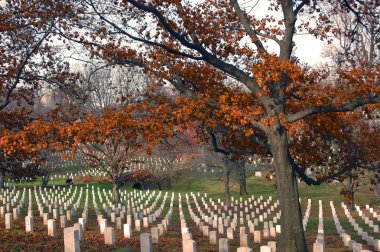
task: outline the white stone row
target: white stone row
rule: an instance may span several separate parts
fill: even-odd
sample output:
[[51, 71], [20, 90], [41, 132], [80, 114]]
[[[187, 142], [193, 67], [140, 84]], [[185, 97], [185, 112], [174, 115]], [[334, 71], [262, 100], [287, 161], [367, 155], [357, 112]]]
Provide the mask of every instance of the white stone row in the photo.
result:
[[[365, 214], [360, 208], [360, 207], [355, 205], [356, 211], [357, 209], [358, 214], [367, 225], [368, 226], [373, 230], [373, 233], [379, 234], [379, 225], [376, 225], [373, 220], [372, 220], [368, 217]], [[373, 211], [373, 208], [369, 208], [369, 206], [368, 204], [367, 206], [368, 208], [367, 208], [373, 215], [374, 217], [375, 215], [378, 221], [380, 218], [380, 216], [377, 216], [377, 213]]]
[[303, 227], [304, 231], [306, 231], [308, 222], [310, 216], [311, 206], [311, 199], [308, 199], [308, 201], [304, 216], [303, 221]]
[[321, 200], [319, 200], [319, 208], [318, 221], [319, 219], [318, 226], [318, 232], [316, 240], [314, 244], [313, 245], [313, 252], [325, 252], [326, 250], [326, 246], [324, 238], [324, 233], [323, 214], [323, 205]]

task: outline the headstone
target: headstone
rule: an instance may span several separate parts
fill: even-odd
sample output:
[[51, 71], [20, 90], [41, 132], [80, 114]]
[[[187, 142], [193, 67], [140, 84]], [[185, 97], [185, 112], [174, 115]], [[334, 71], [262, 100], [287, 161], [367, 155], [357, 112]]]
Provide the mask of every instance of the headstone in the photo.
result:
[[281, 225], [276, 225], [276, 233], [279, 234], [281, 233]]
[[141, 234], [140, 235], [140, 240], [141, 252], [153, 252], [152, 237], [150, 233], [143, 233]]
[[56, 221], [54, 219], [50, 219], [47, 221], [48, 229], [48, 236], [56, 237]]
[[376, 252], [380, 252], [380, 240], [376, 239], [374, 241], [374, 251]]
[[66, 216], [62, 215], [60, 217], [60, 224], [61, 228], [66, 228], [67, 222], [66, 224], [67, 220], [66, 222]]
[[270, 248], [271, 246], [272, 252], [276, 252], [276, 250], [277, 242], [275, 241], [269, 241], [267, 244]]
[[104, 234], [105, 227], [106, 229], [108, 226], [107, 219], [101, 219], [100, 222], [100, 230], [101, 234]]
[[203, 226], [203, 236], [208, 237], [209, 233], [209, 226], [205, 225], [207, 226]]
[[160, 232], [160, 235], [163, 235], [164, 233], [164, 228], [163, 224], [158, 224], [157, 226]]
[[16, 221], [17, 221], [18, 217], [18, 209], [17, 208], [13, 208], [13, 220]]
[[106, 227], [104, 230], [104, 234], [105, 244], [108, 245], [115, 245], [115, 232], [114, 228], [110, 227]]
[[222, 239], [219, 239], [219, 252], [230, 252], [230, 243], [229, 239], [224, 238], [220, 238]]
[[154, 244], [159, 244], [160, 236], [160, 232], [158, 228], [156, 227], [152, 227], [151, 230], [152, 240]]
[[362, 244], [360, 243], [354, 243], [352, 249], [353, 252], [361, 252], [362, 250]]
[[313, 252], [325, 252], [325, 248], [324, 243], [316, 242], [313, 244]]
[[276, 237], [276, 229], [273, 227], [269, 229], [270, 235], [272, 237]]
[[183, 252], [196, 252], [196, 242], [193, 240], [186, 240], [185, 242], [184, 240], [183, 247]]
[[249, 239], [248, 235], [244, 233], [240, 233], [240, 246], [243, 247], [248, 247], [249, 245]]
[[270, 246], [267, 246], [263, 245], [265, 246], [260, 246], [260, 252], [273, 252]]
[[342, 235], [342, 240], [344, 244], [344, 246], [348, 247], [349, 243], [350, 239], [351, 241], [351, 236], [345, 233]]
[[25, 224], [26, 232], [33, 232], [33, 219], [34, 221], [33, 217], [29, 216], [26, 216], [25, 219]]
[[140, 219], [136, 219], [135, 222], [135, 230], [139, 232], [141, 231], [141, 220]]
[[255, 233], [253, 234], [254, 238], [254, 243], [261, 243], [261, 231], [257, 230], [253, 232]]
[[83, 238], [83, 229], [80, 223], [75, 223], [74, 226], [74, 228], [78, 230], [79, 234], [79, 240], [82, 240]]
[[218, 244], [218, 235], [217, 231], [211, 231], [210, 230], [209, 235], [210, 244], [216, 244], [214, 245]]
[[82, 218], [78, 218], [78, 223], [82, 225], [81, 226], [84, 232], [85, 228], [85, 220]]
[[50, 214], [48, 213], [44, 213], [43, 216], [43, 224], [46, 225], [47, 225], [47, 223], [50, 217]]
[[64, 244], [65, 252], [80, 252], [79, 239], [79, 231], [76, 229], [72, 227], [70, 227], [64, 229]]
[[228, 239], [233, 240], [234, 239], [233, 228], [232, 227], [228, 227], [227, 230], [227, 237]]
[[349, 246], [348, 246], [350, 251], [354, 250], [353, 249], [353, 245], [357, 242], [354, 240], [350, 240], [349, 242]]
[[149, 224], [148, 217], [144, 217], [143, 220], [143, 226], [144, 228], [148, 228], [149, 226]]
[[251, 248], [247, 247], [239, 247], [238, 249], [237, 247], [237, 252], [253, 252], [253, 250]]
[[130, 224], [124, 224], [124, 238], [126, 238], [130, 239], [132, 236], [132, 229]]
[[5, 225], [6, 229], [12, 229], [13, 227], [13, 222], [12, 213], [6, 213], [5, 216]]

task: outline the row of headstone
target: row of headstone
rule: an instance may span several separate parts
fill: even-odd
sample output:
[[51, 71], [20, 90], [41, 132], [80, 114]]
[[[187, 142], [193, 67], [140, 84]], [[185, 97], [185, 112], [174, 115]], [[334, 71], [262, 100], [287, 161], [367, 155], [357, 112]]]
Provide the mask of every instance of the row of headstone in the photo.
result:
[[318, 231], [316, 240], [314, 244], [313, 245], [313, 252], [325, 252], [326, 250], [326, 246], [324, 236], [324, 231], [323, 212], [323, 207], [322, 202], [323, 201], [319, 200], [319, 207], [318, 222]]
[[[366, 232], [364, 230], [356, 221], [352, 216], [346, 205], [342, 201], [341, 206], [345, 213], [345, 214], [349, 221], [352, 226], [357, 233], [358, 236], [362, 238], [362, 240], [366, 242], [368, 246], [372, 246], [373, 248], [375, 241], [375, 239]], [[359, 246], [358, 244], [357, 246]]]
[[[218, 244], [218, 239], [219, 235], [226, 235], [227, 240], [235, 240], [234, 233], [237, 228], [237, 217], [233, 218], [231, 223], [230, 215], [224, 219], [216, 214], [211, 210], [206, 208], [209, 208], [202, 198], [203, 205], [211, 216], [205, 214], [198, 204], [196, 196], [192, 194], [194, 204], [196, 205], [198, 215], [192, 210], [188, 195], [186, 195], [186, 202], [188, 206], [188, 210], [192, 219], [199, 228], [200, 231], [204, 236], [209, 238], [210, 244]], [[248, 224], [250, 228], [250, 233], [253, 234], [255, 244], [256, 243], [262, 243], [262, 233], [265, 238], [276, 237], [276, 229], [280, 232], [280, 228], [279, 224], [276, 228], [273, 225], [273, 221], [268, 222], [264, 222], [264, 227], [263, 232], [255, 230], [253, 221], [252, 223], [248, 218]], [[246, 233], [245, 221], [240, 222], [239, 235], [241, 249], [248, 248], [250, 241], [250, 235]], [[182, 210], [181, 201], [179, 203], [181, 225], [181, 229], [183, 234], [183, 245], [185, 248], [185, 240], [191, 238], [191, 236], [187, 235], [188, 231]], [[221, 239], [219, 239], [222, 247], [228, 243]], [[267, 243], [272, 247], [275, 247], [275, 243], [271, 241]], [[274, 217], [276, 222], [280, 215]], [[264, 210], [261, 204], [258, 208]], [[241, 211], [239, 215], [243, 216], [243, 211]], [[258, 224], [259, 220], [256, 219], [255, 223]], [[194, 245], [194, 240], [190, 242]], [[263, 245], [261, 249], [266, 249]], [[237, 212], [233, 215], [237, 216]], [[246, 217], [250, 217], [248, 214]], [[276, 208], [278, 203], [276, 203]], [[261, 221], [263, 221], [262, 217]]]
[[[66, 227], [66, 215], [59, 215], [59, 210], [49, 204], [54, 202], [50, 200], [50, 196], [45, 201], [45, 195], [41, 192], [46, 192], [46, 189], [38, 191], [36, 189], [33, 191], [29, 188], [29, 202], [28, 207], [27, 216], [25, 216], [25, 232], [34, 232], [33, 224], [34, 226], [33, 203], [33, 194], [40, 212], [40, 215], [43, 219], [44, 224], [47, 226], [47, 235], [52, 237], [56, 237], [57, 233], [57, 227], [56, 222], [59, 216], [60, 217], [61, 225], [62, 229]], [[25, 196], [26, 189], [24, 188], [22, 196], [20, 200], [20, 205], [16, 206], [20, 208], [14, 208], [13, 213], [5, 213], [5, 219], [6, 229], [12, 229], [13, 223], [18, 217], [21, 211], [19, 211], [23, 204]], [[74, 224], [77, 228], [81, 229], [80, 226], [84, 227], [87, 219], [88, 203], [88, 190], [86, 190], [86, 194], [85, 205], [84, 210], [82, 216], [84, 218], [79, 218], [79, 223]], [[75, 208], [77, 209], [80, 203], [82, 194], [82, 187], [77, 199], [77, 200], [74, 204]], [[44, 206], [48, 205], [47, 212], [44, 212]], [[71, 205], [64, 202], [65, 208]], [[64, 207], [60, 206], [61, 214], [63, 214], [63, 208]], [[70, 202], [75, 199], [72, 197], [67, 200]], [[66, 197], [68, 193], [69, 195], [71, 189], [69, 189], [66, 195], [62, 197]], [[53, 213], [53, 218], [49, 218], [51, 213]], [[55, 194], [56, 192], [50, 190], [50, 193]], [[55, 206], [57, 206], [56, 201], [54, 201]], [[42, 200], [45, 203], [41, 203]], [[72, 194], [75, 195], [75, 192]], [[63, 195], [57, 194], [61, 196]], [[70, 216], [71, 218], [71, 211]]]
[[308, 199], [308, 201], [304, 216], [303, 221], [303, 227], [304, 231], [306, 231], [309, 218], [310, 218], [311, 204], [311, 199]]
[[[370, 227], [373, 231], [373, 233], [379, 234], [379, 225], [376, 225], [373, 220], [372, 220], [368, 217], [366, 215], [360, 208], [359, 206], [355, 206], [355, 207], [357, 211], [359, 216], [361, 217], [365, 224]], [[380, 216], [377, 216], [377, 213], [373, 211], [373, 208], [369, 208], [369, 207], [367, 204], [368, 208], [367, 209], [373, 214], [374, 212], [377, 220], [378, 222], [380, 217]]]
[[[350, 251], [363, 251], [363, 246], [361, 243], [351, 239], [351, 235], [349, 234], [343, 229], [338, 217], [336, 211], [334, 204], [331, 200], [330, 202], [330, 206], [333, 217], [335, 224], [336, 229], [345, 247], [348, 247]], [[379, 251], [376, 247], [375, 241], [372, 245], [374, 246], [374, 250], [376, 251]]]
[[[71, 227], [67, 227], [67, 219], [72, 217], [73, 210], [77, 210], [81, 201], [83, 187], [79, 190], [75, 187], [72, 193], [71, 188], [65, 192], [65, 189], [57, 191], [51, 189], [49, 190], [39, 188], [33, 192], [29, 188], [29, 205], [28, 214], [25, 218], [25, 228], [27, 232], [33, 232], [34, 219], [32, 206], [33, 202], [32, 196], [34, 195], [36, 203], [44, 222], [47, 227], [47, 236], [57, 237], [57, 217], [60, 217], [61, 225], [64, 230], [65, 247], [68, 247], [66, 251], [79, 251], [79, 240], [82, 239], [88, 216], [88, 189], [86, 189], [86, 194], [85, 205], [83, 209], [82, 218], [78, 218], [78, 222]], [[136, 217], [141, 213], [149, 215], [143, 218], [143, 223], [150, 223], [151, 219], [154, 220], [160, 216], [165, 206], [168, 193], [166, 193], [161, 204], [155, 209], [159, 198], [161, 197], [161, 193], [154, 199], [155, 191], [147, 197], [154, 200], [150, 206], [147, 205], [149, 200], [141, 206], [147, 206], [141, 210], [137, 205]], [[158, 243], [161, 235], [165, 233], [170, 222], [172, 214], [174, 197], [174, 192], [172, 194], [169, 211], [159, 224], [155, 227], [151, 227], [151, 231], [154, 243]], [[16, 203], [19, 195], [20, 191], [7, 191], [0, 196], [6, 198], [5, 203], [11, 205], [10, 201], [12, 201], [12, 205]], [[115, 244], [115, 231], [109, 227], [104, 227], [105, 244]], [[3, 206], [7, 228], [11, 229], [14, 220], [19, 214], [19, 210], [14, 214], [7, 212], [6, 206]], [[111, 212], [111, 221], [115, 220], [118, 209], [114, 207]], [[131, 237], [131, 225], [126, 223], [123, 230], [130, 231], [128, 235], [125, 231], [125, 235]], [[21, 206], [24, 203], [25, 193], [25, 188], [20, 201]], [[94, 195], [94, 191], [91, 191], [95, 204], [96, 206], [96, 201]], [[70, 203], [57, 203], [62, 199]], [[67, 210], [67, 215], [60, 215], [64, 210]], [[52, 213], [55, 218], [50, 218]], [[127, 210], [132, 212], [132, 208]], [[60, 210], [55, 208], [58, 206]]]
[[25, 201], [26, 189], [24, 188], [21, 195], [20, 196], [20, 191], [16, 191], [14, 187], [13, 190], [5, 189], [7, 190], [2, 190], [1, 197], [3, 205], [1, 206], [0, 207], [0, 216], [5, 218], [5, 228], [8, 229], [12, 229], [13, 227], [13, 222], [18, 220]]
[[337, 231], [345, 247], [347, 247], [351, 250], [349, 251], [355, 251], [359, 252], [363, 250], [363, 248], [362, 244], [351, 239], [351, 236], [343, 229], [338, 217], [336, 211], [335, 207], [332, 201], [330, 201], [330, 206], [332, 213], [332, 214], [336, 228]]
[[373, 218], [374, 218], [378, 221], [380, 221], [380, 215], [376, 212], [374, 208], [369, 206], [370, 205], [366, 205], [366, 209], [370, 212], [371, 215], [372, 213]]
[[[97, 213], [100, 232], [104, 234], [105, 244], [114, 245], [116, 241], [114, 233], [115, 231], [108, 226], [109, 217], [112, 223], [116, 221], [116, 227], [121, 229], [123, 229], [124, 237], [128, 239], [132, 238], [132, 223], [134, 223], [135, 231], [141, 232], [143, 228], [149, 228], [150, 225], [158, 220], [162, 213], [166, 204], [168, 193], [165, 194], [161, 203], [155, 211], [155, 209], [159, 199], [161, 198], [161, 192], [154, 198], [156, 191], [143, 193], [149, 203], [151, 199], [155, 200], [149, 204], [143, 205], [141, 209], [139, 205], [134, 209], [134, 202], [129, 202], [126, 209], [120, 202], [117, 206], [113, 205], [109, 209], [106, 205], [104, 218], [97, 205], [95, 197], [93, 193], [93, 201], [95, 210]], [[169, 210], [165, 216], [157, 226], [151, 227], [151, 231], [150, 238], [153, 242], [149, 242], [147, 235], [140, 235], [141, 249], [149, 247], [152, 248], [149, 244], [154, 243], [159, 243], [160, 237], [166, 232], [171, 219], [173, 209], [174, 193], [172, 195]], [[125, 223], [125, 214], [127, 214], [126, 223]], [[135, 191], [132, 195], [137, 193]]]

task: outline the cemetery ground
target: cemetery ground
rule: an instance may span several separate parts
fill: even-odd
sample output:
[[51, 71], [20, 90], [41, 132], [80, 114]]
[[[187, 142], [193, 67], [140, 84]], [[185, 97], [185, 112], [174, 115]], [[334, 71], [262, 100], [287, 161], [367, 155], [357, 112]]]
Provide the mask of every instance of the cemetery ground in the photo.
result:
[[[140, 233], [150, 233], [152, 227], [157, 227], [171, 209], [172, 213], [171, 219], [166, 232], [160, 237], [159, 244], [153, 244], [153, 251], [182, 251], [182, 242], [179, 199], [181, 200], [183, 215], [192, 238], [196, 243], [197, 251], [218, 251], [218, 245], [210, 244], [210, 239], [204, 235], [200, 229], [191, 218], [186, 197], [187, 193], [192, 211], [200, 218], [196, 203], [203, 212], [207, 213], [206, 208], [212, 208], [211, 199], [223, 213], [223, 208], [217, 201], [224, 202], [222, 173], [214, 173], [192, 172], [188, 171], [179, 175], [174, 182], [172, 190], [137, 190], [130, 188], [122, 188], [123, 195], [138, 194], [133, 200], [138, 201], [140, 193], [152, 195], [147, 206], [155, 206], [154, 211], [162, 206], [162, 211], [156, 221], [149, 222], [149, 227], [143, 227], [143, 221], [141, 221], [141, 232], [135, 230], [135, 222], [132, 220], [132, 238], [124, 238], [123, 229], [117, 229], [117, 222], [106, 216], [106, 211], [103, 207], [107, 197], [111, 200], [109, 192], [113, 191], [110, 184], [76, 184], [72, 187], [63, 185], [59, 187], [55, 185], [55, 194], [70, 192], [67, 198], [72, 198], [73, 206], [76, 202], [78, 207], [71, 219], [67, 220], [66, 227], [70, 227], [77, 223], [85, 207], [86, 190], [88, 189], [88, 213], [87, 222], [80, 245], [81, 251], [140, 251]], [[308, 199], [311, 203], [309, 210], [310, 217], [306, 226], [306, 234], [309, 250], [313, 252], [313, 245], [318, 237], [319, 221], [319, 201], [321, 201], [323, 212], [323, 228], [326, 251], [350, 251], [339, 236], [333, 219], [331, 201], [335, 207], [336, 213], [342, 227], [352, 240], [362, 243], [362, 248], [374, 250], [356, 232], [350, 222], [341, 203], [345, 200], [339, 193], [341, 186], [337, 184], [326, 184], [319, 186], [306, 186], [302, 181], [299, 185], [303, 217], [307, 211]], [[34, 218], [33, 232], [25, 232], [25, 218], [28, 214], [29, 187], [33, 191], [33, 187], [29, 186], [25, 191], [23, 204], [17, 220], [13, 221], [12, 229], [6, 229], [5, 216], [0, 217], [0, 251], [64, 251], [64, 233], [58, 216], [56, 220], [56, 229], [53, 237], [48, 235], [48, 226], [44, 224], [37, 206], [36, 197], [32, 197], [33, 214]], [[274, 182], [262, 177], [256, 177], [252, 175], [247, 178], [249, 195], [240, 198], [238, 194], [239, 187], [238, 183], [231, 183], [231, 194], [234, 203], [238, 203], [238, 212], [245, 211], [239, 205], [250, 198], [251, 204], [261, 198], [261, 203], [268, 202], [268, 209], [276, 205], [277, 197]], [[380, 225], [380, 221], [374, 217], [367, 205], [374, 209], [374, 212], [379, 212], [379, 202], [367, 188], [363, 188], [356, 196], [356, 203], [365, 215], [376, 225]], [[108, 227], [114, 227], [116, 237], [114, 245], [105, 245], [105, 236], [100, 231], [93, 201], [93, 195], [100, 213], [107, 219]], [[380, 235], [359, 216], [359, 211], [351, 211], [351, 215], [358, 225], [366, 232], [375, 239], [380, 239]], [[268, 241], [276, 241], [277, 237], [262, 238], [261, 243], [254, 243], [254, 237], [249, 231], [247, 220], [244, 220], [245, 229], [249, 240], [248, 246], [255, 251], [260, 251], [260, 246], [266, 245]], [[240, 245], [239, 233], [240, 221], [234, 231], [234, 238], [229, 240], [231, 251], [235, 251]], [[268, 219], [258, 223], [254, 230], [263, 230], [265, 221], [269, 221], [278, 216], [279, 206], [268, 214]], [[17, 203], [21, 200], [24, 186], [20, 182]], [[41, 190], [46, 197], [54, 191], [52, 185], [45, 190]], [[223, 234], [219, 234], [219, 238], [226, 238], [226, 228]], [[218, 229], [211, 226], [209, 231]], [[0, 207], [5, 205], [0, 199]], [[260, 207], [256, 206], [248, 214]], [[49, 211], [46, 206], [44, 212]], [[280, 218], [277, 224], [282, 223]], [[103, 198], [101, 203], [99, 195]], [[158, 199], [155, 205], [154, 200]], [[255, 218], [259, 218], [257, 213]], [[61, 182], [56, 181], [53, 184]]]

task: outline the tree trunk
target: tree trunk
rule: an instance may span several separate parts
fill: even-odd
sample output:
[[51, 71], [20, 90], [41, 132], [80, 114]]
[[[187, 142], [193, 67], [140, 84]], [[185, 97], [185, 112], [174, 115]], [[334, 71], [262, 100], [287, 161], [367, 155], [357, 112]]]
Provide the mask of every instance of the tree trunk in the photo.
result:
[[117, 182], [113, 182], [113, 192], [114, 204], [116, 204], [120, 203], [120, 198], [119, 189], [120, 187], [118, 183]]
[[168, 179], [168, 190], [171, 190], [172, 188], [172, 179], [170, 176]]
[[279, 124], [277, 127], [268, 133], [269, 141], [274, 160], [273, 163], [276, 173], [277, 184], [277, 188], [282, 214], [282, 218], [281, 234], [279, 238], [279, 242], [277, 251], [282, 252], [299, 252], [308, 251], [304, 234], [302, 222], [302, 215], [299, 200], [298, 188], [295, 174], [290, 164], [286, 130]]
[[375, 184], [374, 193], [377, 199], [380, 199], [380, 181]]
[[5, 174], [6, 174], [5, 170], [3, 170], [1, 171], [0, 182], [0, 188], [3, 188], [4, 190], [5, 186]]
[[158, 180], [157, 179], [156, 184], [159, 190], [162, 190], [162, 185], [160, 180]]
[[355, 208], [355, 191], [351, 191], [351, 210], [353, 210], [354, 212]]
[[350, 200], [350, 207], [353, 212], [355, 209], [354, 196], [355, 190], [354, 186], [355, 188], [355, 181], [353, 177], [353, 174], [351, 173], [349, 173], [349, 180], [348, 191], [350, 195], [349, 194]]
[[239, 178], [240, 190], [240, 194], [241, 196], [248, 195], [246, 183], [246, 177], [245, 164], [245, 160], [243, 159], [239, 159], [237, 162], [239, 173]]
[[230, 174], [230, 167], [229, 167], [227, 162], [226, 161], [224, 169], [225, 177], [225, 182], [224, 180], [225, 188], [225, 203], [228, 208], [230, 208], [231, 203], [230, 198], [229, 180]]
[[380, 199], [380, 169], [376, 169], [374, 173], [374, 193], [377, 199]]
[[43, 189], [45, 187], [47, 187], [49, 180], [49, 175], [44, 175], [42, 179], [42, 185]]

